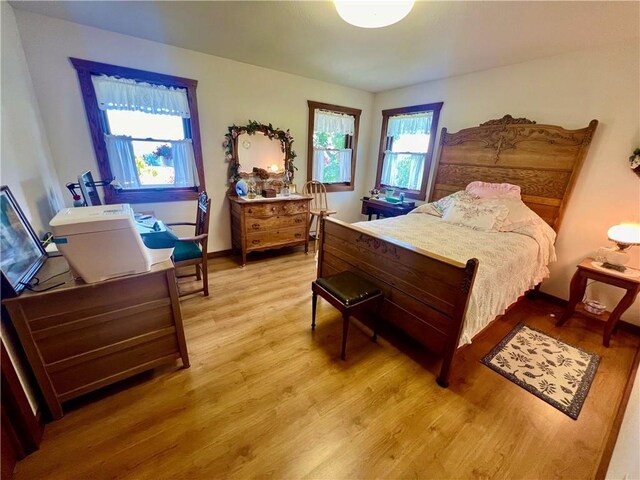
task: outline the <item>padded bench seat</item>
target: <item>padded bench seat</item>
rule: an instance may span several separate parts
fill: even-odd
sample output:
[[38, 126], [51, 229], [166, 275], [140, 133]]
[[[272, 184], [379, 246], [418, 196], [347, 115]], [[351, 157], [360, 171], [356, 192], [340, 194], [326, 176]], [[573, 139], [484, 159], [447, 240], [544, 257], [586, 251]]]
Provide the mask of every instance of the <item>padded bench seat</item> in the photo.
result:
[[[380, 289], [374, 284], [350, 271], [345, 271], [334, 275], [319, 278], [312, 282], [312, 330], [315, 330], [316, 320], [317, 295], [319, 295], [340, 311], [343, 317], [343, 332], [341, 358], [345, 361], [346, 355], [346, 343], [349, 325], [349, 317], [353, 314], [375, 304], [381, 307], [383, 295]], [[377, 341], [376, 325], [375, 320], [372, 338], [373, 342]]]

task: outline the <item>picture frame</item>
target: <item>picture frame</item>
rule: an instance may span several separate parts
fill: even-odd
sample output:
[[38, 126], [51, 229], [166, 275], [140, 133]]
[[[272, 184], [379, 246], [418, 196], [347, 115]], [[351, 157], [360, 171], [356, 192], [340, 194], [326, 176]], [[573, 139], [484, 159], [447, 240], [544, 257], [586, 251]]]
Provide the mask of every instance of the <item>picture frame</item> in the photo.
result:
[[1, 293], [3, 298], [16, 296], [21, 293], [24, 288], [37, 272], [47, 259], [47, 255], [39, 239], [25, 216], [8, 186], [2, 185], [0, 189], [0, 247]]

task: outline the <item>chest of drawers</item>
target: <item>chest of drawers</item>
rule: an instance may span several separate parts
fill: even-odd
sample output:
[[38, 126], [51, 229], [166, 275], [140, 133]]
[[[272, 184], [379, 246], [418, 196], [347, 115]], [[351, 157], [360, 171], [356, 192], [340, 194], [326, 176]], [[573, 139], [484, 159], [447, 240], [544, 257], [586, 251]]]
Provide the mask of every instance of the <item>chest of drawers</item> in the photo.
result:
[[309, 209], [311, 197], [299, 195], [292, 196], [249, 200], [234, 196], [229, 196], [231, 215], [232, 245], [234, 249], [242, 253], [242, 266], [246, 264], [247, 253], [251, 252], [305, 244], [305, 252], [308, 252], [308, 228], [310, 216]]

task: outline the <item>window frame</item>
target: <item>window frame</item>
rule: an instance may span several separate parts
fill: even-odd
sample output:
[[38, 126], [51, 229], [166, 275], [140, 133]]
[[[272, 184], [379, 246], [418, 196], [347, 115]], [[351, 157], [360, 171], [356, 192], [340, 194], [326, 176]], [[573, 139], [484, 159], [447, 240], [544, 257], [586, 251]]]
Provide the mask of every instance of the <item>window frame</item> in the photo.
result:
[[415, 190], [397, 187], [392, 187], [404, 193], [406, 198], [409, 198], [424, 201], [426, 197], [427, 188], [433, 157], [440, 113], [444, 102], [437, 102], [435, 103], [425, 104], [382, 110], [382, 121], [376, 180], [376, 185], [382, 189], [381, 180], [385, 151], [387, 147], [389, 138], [386, 134], [388, 130], [388, 123], [390, 118], [397, 115], [428, 112], [433, 112], [428, 149], [426, 154], [423, 175], [420, 190]]
[[[321, 109], [343, 114], [346, 114], [354, 117], [354, 134], [351, 138], [351, 148], [352, 152], [351, 159], [351, 178], [350, 182], [329, 183], [323, 183], [327, 192], [354, 191], [355, 185], [355, 177], [360, 118], [362, 110], [354, 108], [330, 104], [308, 100], [308, 125], [307, 162], [307, 181], [313, 180], [313, 139], [314, 129], [315, 109]], [[347, 139], [347, 146], [349, 143], [349, 139]]]
[[186, 89], [191, 119], [183, 119], [185, 137], [192, 140], [199, 183], [199, 187], [160, 187], [137, 189], [117, 190], [110, 186], [104, 188], [104, 199], [106, 204], [133, 203], [151, 203], [197, 199], [199, 193], [206, 190], [205, 183], [196, 91], [197, 80], [96, 62], [70, 57], [71, 62], [77, 72], [87, 121], [100, 176], [103, 181], [113, 179], [103, 134], [110, 132], [106, 113], [99, 109], [94, 87], [91, 79], [92, 75], [103, 75], [114, 76], [152, 84]]

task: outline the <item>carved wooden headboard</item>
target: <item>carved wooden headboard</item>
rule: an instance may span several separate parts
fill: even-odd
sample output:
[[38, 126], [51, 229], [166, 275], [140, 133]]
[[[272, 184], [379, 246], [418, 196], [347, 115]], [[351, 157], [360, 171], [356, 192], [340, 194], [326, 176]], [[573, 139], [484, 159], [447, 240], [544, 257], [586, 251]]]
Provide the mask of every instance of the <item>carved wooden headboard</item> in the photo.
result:
[[509, 114], [501, 119], [484, 122], [479, 127], [467, 128], [455, 133], [449, 133], [443, 127], [440, 141], [437, 168], [430, 198], [433, 201], [465, 188], [468, 183], [478, 180], [487, 182], [515, 184], [521, 186], [522, 200], [558, 232], [564, 211], [598, 123], [593, 119], [585, 129], [567, 130], [559, 126], [541, 125], [525, 118], [514, 118]]

